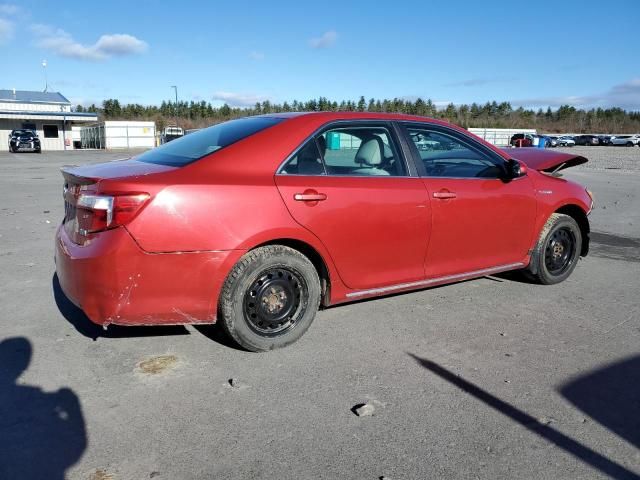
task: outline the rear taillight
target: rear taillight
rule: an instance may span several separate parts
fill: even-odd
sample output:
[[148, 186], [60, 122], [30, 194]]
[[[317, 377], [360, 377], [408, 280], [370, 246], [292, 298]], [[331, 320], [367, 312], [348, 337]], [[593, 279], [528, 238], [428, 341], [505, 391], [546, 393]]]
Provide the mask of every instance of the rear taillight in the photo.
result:
[[89, 194], [81, 193], [77, 199], [76, 207], [77, 209], [76, 214], [78, 233], [83, 236], [124, 225], [131, 221], [139, 212], [151, 196], [147, 193], [121, 194], [106, 195], [98, 194]]

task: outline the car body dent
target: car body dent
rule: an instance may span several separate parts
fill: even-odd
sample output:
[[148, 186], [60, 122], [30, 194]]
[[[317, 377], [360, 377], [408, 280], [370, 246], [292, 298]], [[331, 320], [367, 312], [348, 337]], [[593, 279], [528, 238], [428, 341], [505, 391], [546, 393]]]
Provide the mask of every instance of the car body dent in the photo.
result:
[[575, 166], [586, 163], [588, 160], [583, 156], [560, 152], [533, 148], [506, 149], [505, 151], [508, 155], [513, 158], [524, 163], [529, 169], [548, 172], [555, 171]]

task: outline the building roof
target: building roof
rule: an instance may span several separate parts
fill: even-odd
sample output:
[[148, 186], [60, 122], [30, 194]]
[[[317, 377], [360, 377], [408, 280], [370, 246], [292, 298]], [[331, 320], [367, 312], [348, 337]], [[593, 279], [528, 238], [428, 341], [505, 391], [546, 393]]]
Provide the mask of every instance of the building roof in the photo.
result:
[[6, 110], [0, 110], [0, 119], [36, 120], [52, 120], [76, 122], [93, 122], [97, 121], [98, 117], [96, 113], [62, 112], [30, 112]]
[[49, 103], [70, 105], [70, 101], [59, 92], [47, 92], [29, 91], [15, 90], [15, 96], [13, 90], [0, 89], [0, 101], [13, 101], [21, 103]]

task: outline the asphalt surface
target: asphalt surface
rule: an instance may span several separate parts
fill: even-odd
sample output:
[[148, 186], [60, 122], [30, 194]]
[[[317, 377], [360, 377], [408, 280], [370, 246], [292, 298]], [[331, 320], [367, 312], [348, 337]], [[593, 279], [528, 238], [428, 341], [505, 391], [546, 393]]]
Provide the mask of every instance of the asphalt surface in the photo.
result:
[[[377, 479], [583, 479], [640, 478], [640, 148], [575, 147], [574, 151], [599, 157], [598, 164], [574, 168], [565, 175], [586, 185], [595, 193], [597, 205], [591, 217], [593, 233], [592, 252], [565, 283], [551, 287], [531, 285], [506, 276], [482, 279], [323, 310], [302, 340], [285, 349], [264, 354], [247, 353], [231, 346], [216, 328], [95, 328], [55, 290], [52, 236], [63, 214], [61, 164], [104, 161], [124, 155], [99, 152], [0, 155], [0, 479], [94, 479]], [[351, 408], [367, 402], [375, 408], [372, 416], [357, 417]]]

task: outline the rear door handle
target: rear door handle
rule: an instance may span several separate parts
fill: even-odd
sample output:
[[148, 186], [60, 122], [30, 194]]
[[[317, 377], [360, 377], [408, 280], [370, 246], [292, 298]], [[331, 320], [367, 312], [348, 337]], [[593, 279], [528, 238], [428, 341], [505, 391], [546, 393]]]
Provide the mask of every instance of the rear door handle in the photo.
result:
[[455, 192], [451, 192], [447, 190], [440, 190], [442, 191], [434, 192], [433, 194], [433, 198], [440, 199], [449, 199], [456, 198], [457, 196]]
[[327, 199], [327, 195], [323, 193], [311, 192], [306, 192], [302, 193], [298, 193], [294, 194], [294, 200], [297, 201], [308, 202], [312, 202], [323, 201]]

